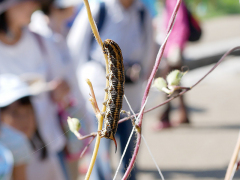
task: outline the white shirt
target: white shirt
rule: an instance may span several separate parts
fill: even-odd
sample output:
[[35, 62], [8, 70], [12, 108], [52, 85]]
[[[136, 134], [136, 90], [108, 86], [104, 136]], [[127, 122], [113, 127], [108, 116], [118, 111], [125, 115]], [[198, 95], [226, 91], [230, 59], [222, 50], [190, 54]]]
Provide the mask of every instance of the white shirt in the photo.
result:
[[[84, 99], [79, 87], [79, 86], [74, 65], [73, 60], [70, 54], [68, 46], [66, 42], [66, 38], [62, 35], [53, 31], [50, 27], [46, 19], [46, 15], [41, 11], [37, 11], [32, 14], [31, 22], [29, 26], [31, 30], [43, 36], [53, 42], [59, 55], [61, 59], [60, 63], [64, 66], [63, 73], [64, 71], [64, 78], [70, 86], [70, 94], [74, 101], [75, 105], [67, 109], [69, 116], [77, 118], [82, 120], [81, 124], [83, 128], [81, 128], [80, 133], [85, 134], [89, 133], [89, 126], [88, 122], [91, 117], [86, 110], [86, 100]], [[79, 153], [85, 146], [88, 140], [79, 141], [76, 137], [72, 132], [66, 133], [68, 139], [67, 143], [67, 147], [70, 154], [75, 155]]]
[[[33, 74], [37, 75], [44, 79], [47, 82], [56, 78], [62, 79], [65, 73], [60, 70], [65, 68], [59, 63], [58, 54], [52, 44], [43, 38], [42, 38], [47, 54], [43, 55], [42, 51], [35, 35], [26, 28], [23, 31], [22, 37], [19, 42], [14, 45], [7, 45], [0, 42], [0, 73], [11, 73], [16, 75]], [[49, 151], [55, 153], [63, 149], [65, 142], [64, 134], [61, 130], [57, 117], [57, 112], [56, 105], [52, 101], [48, 93], [43, 93], [38, 96], [32, 98], [38, 122], [38, 126], [41, 134], [46, 144]]]
[[84, 115], [86, 119], [88, 118], [85, 109], [85, 102], [80, 91], [74, 65], [73, 60], [70, 54], [68, 46], [66, 42], [66, 40], [62, 35], [52, 31], [52, 29], [48, 26], [46, 18], [42, 11], [37, 11], [33, 13], [31, 22], [29, 26], [32, 31], [37, 33], [43, 36], [53, 42], [59, 55], [61, 59], [60, 63], [64, 66], [64, 69], [59, 71], [63, 71], [64, 77], [70, 85], [72, 94], [76, 101], [77, 101], [78, 111], [80, 111], [83, 117]]
[[[147, 11], [140, 2], [136, 0], [130, 8], [124, 9], [118, 0], [105, 0], [106, 10], [106, 15], [103, 27], [100, 33], [102, 40], [111, 39], [118, 43], [122, 51], [124, 61], [137, 62], [141, 63], [143, 72], [144, 75], [148, 74], [153, 64], [155, 54], [154, 53], [154, 46], [152, 24], [151, 18]], [[105, 71], [100, 64], [95, 61], [97, 61], [102, 63], [105, 62], [101, 48], [95, 41], [89, 50], [92, 33], [88, 20], [85, 8], [79, 13], [76, 19], [71, 30], [70, 30], [68, 38], [68, 43], [72, 54], [77, 65], [77, 70], [80, 86], [81, 89], [85, 98], [89, 98], [89, 89], [85, 82], [86, 77], [90, 79], [93, 85], [98, 103], [101, 108], [103, 102], [105, 82], [106, 80], [105, 75]], [[134, 84], [125, 84], [125, 94], [130, 102], [134, 110], [137, 111], [141, 104], [143, 78]], [[99, 4], [92, 4], [91, 8], [93, 16], [95, 20], [99, 12]], [[145, 12], [144, 25], [145, 26], [141, 27], [140, 20], [140, 15], [139, 11], [144, 8]], [[122, 109], [127, 110], [129, 109], [124, 99]], [[94, 61], [88, 62], [89, 53]], [[90, 102], [88, 107], [91, 108]]]

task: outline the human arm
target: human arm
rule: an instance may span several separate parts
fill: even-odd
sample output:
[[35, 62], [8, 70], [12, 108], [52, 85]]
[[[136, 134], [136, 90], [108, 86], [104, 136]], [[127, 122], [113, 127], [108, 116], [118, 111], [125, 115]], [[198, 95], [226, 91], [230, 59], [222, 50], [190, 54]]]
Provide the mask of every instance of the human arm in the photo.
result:
[[12, 176], [12, 180], [27, 180], [26, 171], [26, 164], [22, 164], [20, 165], [14, 166]]

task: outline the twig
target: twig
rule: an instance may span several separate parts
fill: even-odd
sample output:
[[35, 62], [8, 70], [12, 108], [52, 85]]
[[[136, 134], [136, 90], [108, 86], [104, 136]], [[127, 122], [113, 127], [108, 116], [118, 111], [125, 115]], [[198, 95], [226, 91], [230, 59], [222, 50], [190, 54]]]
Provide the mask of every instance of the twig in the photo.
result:
[[86, 79], [86, 81], [89, 86], [91, 94], [90, 93], [91, 98], [89, 100], [91, 103], [95, 113], [98, 119], [100, 117], [98, 117], [100, 113], [100, 112], [96, 99], [92, 84], [90, 80], [88, 79]]
[[[97, 41], [101, 48], [103, 47], [103, 43], [99, 34], [96, 24], [93, 19], [89, 4], [88, 0], [84, 0], [84, 3], [86, 7], [89, 21], [94, 35]], [[85, 180], [89, 180], [90, 176], [92, 172], [93, 167], [95, 163], [99, 147], [101, 138], [99, 135], [98, 133], [95, 145], [94, 150], [92, 157], [87, 174], [86, 175]], [[100, 131], [102, 130], [103, 118], [104, 117], [100, 116], [98, 118], [98, 131]], [[104, 55], [106, 66], [106, 75], [109, 74], [108, 67], [108, 61], [107, 56], [105, 53]], [[108, 94], [106, 92], [105, 94], [104, 100], [105, 102], [108, 98]], [[102, 112], [105, 112], [106, 110], [106, 106], [104, 105], [103, 104]], [[110, 86], [109, 85], [109, 83], [107, 79], [106, 81], [106, 87]], [[94, 98], [93, 96], [92, 98]]]
[[[165, 47], [169, 36], [173, 27], [176, 17], [178, 10], [182, 1], [183, 0], [178, 0], [178, 1], [173, 12], [168, 29], [167, 30], [167, 35], [164, 42], [161, 47], [156, 58], [156, 61], [149, 79], [148, 82], [143, 98], [141, 107], [143, 107], [148, 96], [151, 85], [157, 71], [162, 58]], [[139, 149], [141, 141], [141, 131], [137, 133], [137, 141], [136, 145], [132, 158], [126, 171], [123, 177], [123, 180], [126, 180], [130, 174], [136, 160], [136, 159]], [[140, 129], [142, 125], [143, 114], [141, 115], [140, 116], [138, 125]]]
[[99, 45], [102, 47], [103, 43], [100, 37], [96, 24], [92, 16], [92, 15], [89, 4], [88, 0], [84, 0], [84, 3], [86, 7], [89, 21], [94, 35]]
[[240, 137], [238, 137], [238, 140], [236, 145], [232, 156], [230, 162], [225, 176], [225, 180], [231, 180], [231, 179], [233, 175], [234, 167], [238, 158], [239, 153], [240, 149]]
[[[183, 91], [176, 95], [171, 97], [162, 103], [149, 109], [143, 112], [146, 113], [147, 113], [151, 111], [168, 103], [174, 99], [180, 96], [181, 96], [192, 89], [202, 81], [217, 67], [226, 57], [227, 56], [232, 53], [232, 52], [236, 50], [240, 50], [240, 46], [233, 48], [226, 52], [216, 64], [205, 74], [207, 75], [205, 75], [193, 85], [192, 84], [191, 88], [187, 88], [183, 90]], [[128, 117], [126, 117], [120, 120], [119, 123], [122, 123], [129, 119], [134, 117], [134, 115]], [[137, 116], [140, 114], [138, 113], [134, 114]]]
[[[98, 120], [98, 131], [101, 131], [102, 129], [103, 120], [103, 116], [102, 116], [98, 107], [97, 102], [95, 96], [94, 90], [93, 89], [92, 84], [88, 78], [86, 81], [88, 84], [90, 88], [91, 94], [91, 96], [90, 101], [92, 105], [96, 116]], [[97, 132], [97, 137], [94, 150], [92, 157], [87, 174], [86, 175], [85, 180], [89, 180], [91, 173], [93, 169], [93, 167], [95, 163], [99, 147], [101, 138]]]
[[97, 135], [97, 132], [95, 137], [94, 135], [91, 140], [90, 140], [88, 144], [83, 150], [80, 156], [80, 158], [82, 158], [88, 148]]

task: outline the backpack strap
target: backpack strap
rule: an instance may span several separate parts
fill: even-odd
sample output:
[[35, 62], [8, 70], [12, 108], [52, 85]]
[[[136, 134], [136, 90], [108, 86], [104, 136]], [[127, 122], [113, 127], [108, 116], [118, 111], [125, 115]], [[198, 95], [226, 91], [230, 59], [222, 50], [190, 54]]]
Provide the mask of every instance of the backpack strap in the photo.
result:
[[143, 32], [144, 28], [145, 14], [145, 10], [143, 9], [142, 8], [139, 12], [140, 18], [140, 23], [141, 29]]

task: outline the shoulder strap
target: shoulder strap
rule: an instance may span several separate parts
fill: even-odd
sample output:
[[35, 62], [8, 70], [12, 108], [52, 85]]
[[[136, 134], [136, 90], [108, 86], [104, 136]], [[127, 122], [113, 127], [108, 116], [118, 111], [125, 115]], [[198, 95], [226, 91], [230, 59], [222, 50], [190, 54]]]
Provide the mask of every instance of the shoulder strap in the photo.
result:
[[146, 10], [142, 9], [139, 11], [140, 17], [140, 24], [142, 31], [144, 28], [145, 14], [145, 11]]

